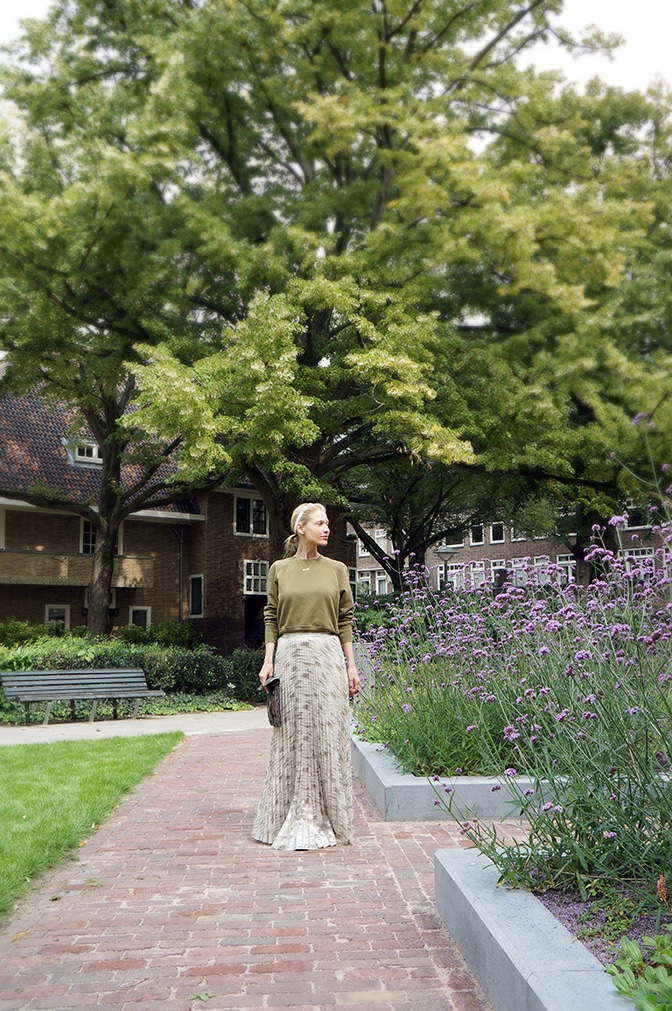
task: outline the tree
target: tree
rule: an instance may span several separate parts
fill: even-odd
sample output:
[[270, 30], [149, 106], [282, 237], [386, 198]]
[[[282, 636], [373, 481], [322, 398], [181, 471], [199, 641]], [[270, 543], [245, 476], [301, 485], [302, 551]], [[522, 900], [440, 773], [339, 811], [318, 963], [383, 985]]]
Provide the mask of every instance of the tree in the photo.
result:
[[[3, 392], [36, 392], [48, 404], [57, 401], [71, 409], [71, 439], [93, 438], [99, 445], [102, 462], [97, 500], [79, 499], [42, 483], [23, 493], [4, 486], [0, 493], [48, 508], [65, 509], [87, 518], [97, 530], [87, 627], [91, 636], [109, 632], [109, 603], [115, 539], [123, 519], [149, 505], [156, 507], [175, 502], [210, 481], [215, 468], [220, 477], [227, 460], [219, 449], [203, 455], [185, 480], [178, 474], [173, 457], [183, 441], [178, 437], [149, 437], [133, 428], [132, 413], [137, 388], [128, 364], [139, 341], [152, 346], [165, 340], [185, 348], [202, 339], [202, 328], [183, 310], [185, 292], [190, 282], [188, 269], [183, 269], [175, 237], [179, 229], [179, 211], [166, 196], [168, 177], [159, 160], [126, 145], [107, 143], [98, 125], [89, 123], [82, 134], [72, 134], [50, 109], [35, 109], [25, 101], [26, 126], [19, 144], [4, 144], [0, 169], [0, 204], [4, 225], [0, 248], [1, 346], [10, 353], [2, 381]], [[74, 106], [58, 111], [65, 120], [88, 112]], [[44, 28], [34, 28], [34, 41], [43, 36]]]
[[[577, 327], [592, 308], [587, 292], [608, 290], [619, 278], [621, 247], [646, 210], [606, 191], [589, 143], [573, 143], [582, 110], [572, 94], [556, 98], [556, 77], [517, 70], [515, 58], [527, 45], [552, 33], [561, 0], [493, 0], [458, 6], [448, 0], [376, 0], [369, 9], [349, 0], [334, 7], [323, 2], [154, 0], [142, 5], [96, 0], [60, 1], [46, 23], [29, 26], [28, 55], [7, 77], [7, 93], [23, 110], [32, 131], [16, 197], [29, 249], [41, 248], [29, 201], [60, 186], [63, 196], [57, 234], [67, 235], [67, 204], [84, 177], [90, 187], [104, 157], [103, 208], [107, 185], [138, 182], [150, 212], [151, 249], [135, 262], [146, 283], [129, 309], [114, 302], [99, 331], [106, 341], [124, 325], [118, 360], [134, 378], [133, 413], [115, 421], [114, 438], [133, 437], [173, 447], [185, 480], [201, 480], [213, 471], [248, 474], [267, 504], [276, 552], [297, 497], [330, 496], [356, 466], [387, 466], [402, 454], [452, 467], [473, 463], [500, 474], [526, 467], [567, 479], [593, 480], [593, 467], [604, 468], [604, 420], [617, 432], [625, 429], [623, 406], [604, 399], [606, 349], [588, 371]], [[80, 262], [89, 263], [91, 241], [104, 259], [104, 230], [78, 244]], [[33, 322], [47, 332], [57, 314], [50, 294]], [[88, 276], [78, 290], [84, 301], [100, 288]], [[627, 366], [627, 355], [608, 360], [611, 377]], [[79, 334], [69, 330], [66, 342], [77, 356]], [[470, 141], [498, 137], [479, 152]], [[39, 364], [40, 349], [33, 344], [29, 358]]]

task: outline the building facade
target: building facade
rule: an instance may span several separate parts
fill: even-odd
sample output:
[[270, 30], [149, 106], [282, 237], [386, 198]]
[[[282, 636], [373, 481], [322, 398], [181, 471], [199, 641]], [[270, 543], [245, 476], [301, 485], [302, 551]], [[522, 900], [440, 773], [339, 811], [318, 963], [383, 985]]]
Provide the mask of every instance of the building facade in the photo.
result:
[[[543, 583], [550, 579], [565, 583], [575, 581], [584, 582], [588, 576], [587, 567], [576, 559], [572, 549], [575, 544], [575, 535], [570, 535], [567, 542], [528, 535], [524, 530], [495, 521], [472, 526], [469, 530], [430, 549], [425, 560], [429, 584], [434, 588], [496, 585], [505, 581], [518, 586], [526, 586], [533, 572], [535, 581]], [[640, 510], [632, 508], [626, 511], [629, 517], [627, 524], [622, 527], [619, 554], [626, 559], [634, 560], [653, 556], [661, 541], [659, 537], [651, 536], [651, 528]], [[373, 594], [379, 596], [392, 591], [392, 581], [359, 539], [357, 545], [357, 584], [359, 594]], [[392, 554], [392, 545], [385, 530], [372, 526], [370, 532], [386, 554]]]
[[[117, 541], [109, 607], [113, 632], [127, 625], [146, 627], [165, 621], [189, 622], [223, 655], [242, 647], [256, 648], [263, 643], [263, 611], [270, 558], [268, 518], [265, 505], [250, 485], [203, 492], [190, 499], [164, 508], [144, 508], [123, 521]], [[0, 622], [12, 618], [36, 623], [61, 622], [67, 630], [86, 625], [96, 529], [91, 522], [66, 509], [38, 508], [19, 497], [32, 486], [51, 488], [78, 501], [96, 501], [101, 469], [98, 448], [91, 438], [74, 442], [68, 435], [71, 419], [64, 408], [47, 408], [36, 398], [7, 397], [0, 401], [0, 487], [6, 490], [6, 497], [0, 496]], [[327, 553], [349, 565], [353, 587], [355, 582], [355, 548], [337, 511], [328, 506], [332, 532]]]

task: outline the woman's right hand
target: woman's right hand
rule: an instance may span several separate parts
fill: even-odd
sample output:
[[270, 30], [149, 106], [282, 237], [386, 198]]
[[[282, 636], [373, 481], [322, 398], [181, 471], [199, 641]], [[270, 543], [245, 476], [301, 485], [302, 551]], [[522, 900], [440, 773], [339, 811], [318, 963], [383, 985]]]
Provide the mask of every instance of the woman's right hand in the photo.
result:
[[263, 663], [262, 667], [259, 673], [259, 677], [262, 687], [265, 687], [266, 681], [273, 676], [274, 666], [272, 659], [266, 659]]

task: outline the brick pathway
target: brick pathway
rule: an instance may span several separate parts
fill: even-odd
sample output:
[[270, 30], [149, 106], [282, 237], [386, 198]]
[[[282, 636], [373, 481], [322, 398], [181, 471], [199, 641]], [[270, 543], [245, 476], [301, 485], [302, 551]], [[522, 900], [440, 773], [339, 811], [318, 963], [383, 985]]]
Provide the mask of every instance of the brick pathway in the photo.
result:
[[299, 1011], [486, 1011], [489, 1007], [441, 921], [433, 903], [433, 854], [436, 849], [465, 844], [453, 823], [384, 823], [362, 786], [356, 782], [356, 845], [309, 852], [280, 853], [249, 839], [266, 758], [270, 729], [186, 738], [178, 748], [71, 860], [49, 875], [0, 928], [0, 1010], [8, 1011], [57, 1011], [96, 1007], [132, 1011], [176, 1011], [289, 1008]]

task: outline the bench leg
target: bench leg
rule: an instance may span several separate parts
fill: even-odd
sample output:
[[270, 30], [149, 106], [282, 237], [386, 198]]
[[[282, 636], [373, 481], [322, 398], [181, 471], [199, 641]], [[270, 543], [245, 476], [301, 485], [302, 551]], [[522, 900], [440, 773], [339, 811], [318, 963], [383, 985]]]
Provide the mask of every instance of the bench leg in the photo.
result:
[[30, 702], [24, 702], [25, 718], [25, 724], [30, 725]]
[[51, 710], [53, 703], [52, 701], [48, 701], [43, 722], [43, 725], [48, 725]]
[[97, 699], [93, 699], [92, 706], [89, 718], [89, 722], [93, 722], [95, 718], [97, 707]]
[[133, 712], [132, 717], [134, 720], [137, 716], [140, 702], [140, 698], [135, 699], [135, 704]]

